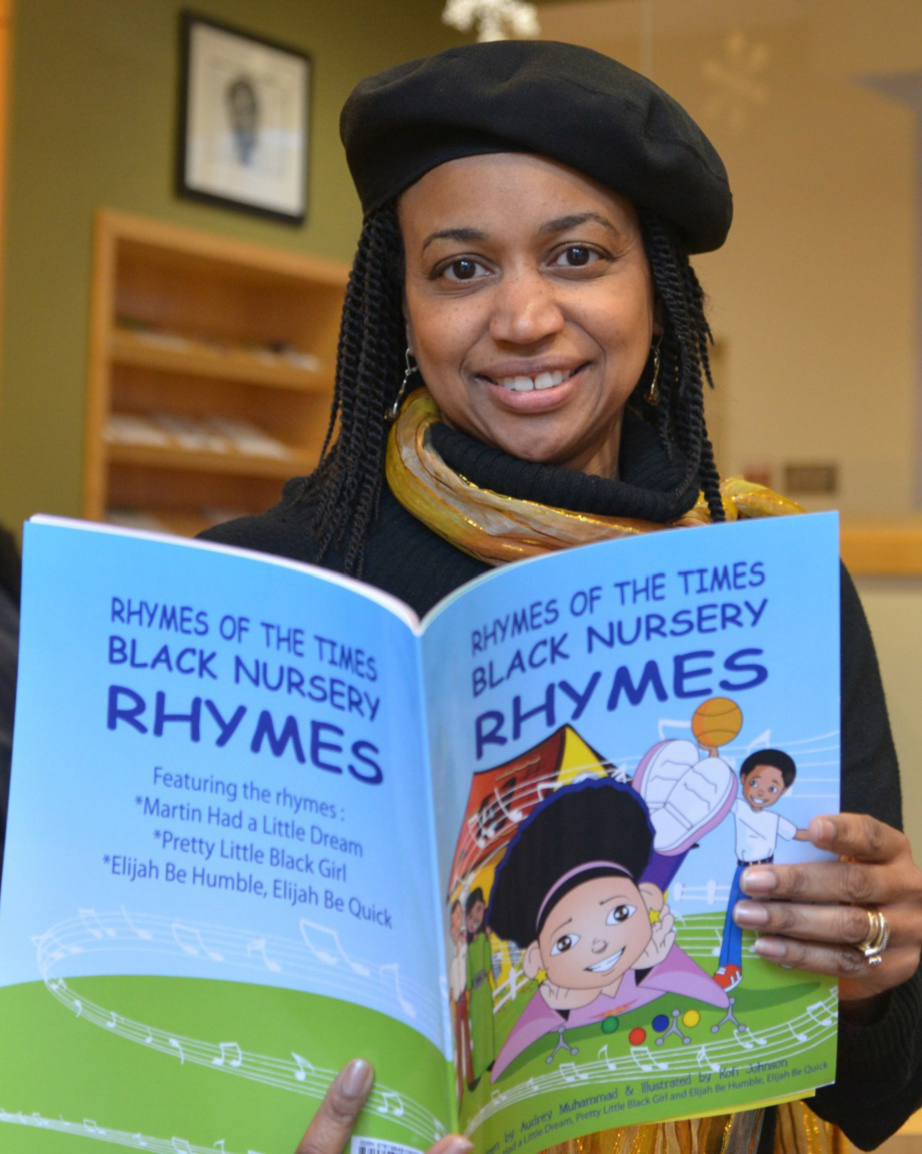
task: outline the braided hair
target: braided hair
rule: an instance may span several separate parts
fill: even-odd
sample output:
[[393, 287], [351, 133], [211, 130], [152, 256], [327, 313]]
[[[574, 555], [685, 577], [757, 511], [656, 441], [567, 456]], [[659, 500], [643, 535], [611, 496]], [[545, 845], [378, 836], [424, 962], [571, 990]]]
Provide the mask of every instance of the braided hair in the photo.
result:
[[719, 476], [706, 426], [704, 410], [704, 384], [713, 388], [708, 349], [713, 337], [704, 310], [704, 293], [677, 233], [657, 215], [641, 209], [638, 213], [645, 250], [663, 313], [663, 333], [659, 348], [660, 364], [659, 392], [661, 401], [655, 406], [643, 402], [642, 415], [655, 428], [666, 447], [677, 446], [687, 461], [686, 482], [696, 477], [706, 499], [712, 520], [717, 522], [725, 519], [719, 491]]
[[[380, 502], [389, 425], [385, 414], [398, 397], [405, 368], [405, 323], [402, 310], [404, 250], [394, 201], [369, 214], [365, 221], [346, 290], [338, 348], [332, 411], [317, 471], [303, 481], [298, 498], [315, 503], [318, 561], [332, 548], [342, 549], [345, 573], [361, 576], [365, 542]], [[644, 399], [648, 373], [639, 381], [633, 400], [670, 452], [675, 445], [687, 460], [686, 481], [698, 476], [713, 520], [724, 520], [713, 453], [706, 431], [703, 404], [704, 380], [713, 386], [708, 357], [709, 328], [703, 308], [704, 295], [678, 234], [653, 213], [639, 212], [645, 249], [663, 312], [663, 334], [660, 346], [659, 404], [654, 407]]]

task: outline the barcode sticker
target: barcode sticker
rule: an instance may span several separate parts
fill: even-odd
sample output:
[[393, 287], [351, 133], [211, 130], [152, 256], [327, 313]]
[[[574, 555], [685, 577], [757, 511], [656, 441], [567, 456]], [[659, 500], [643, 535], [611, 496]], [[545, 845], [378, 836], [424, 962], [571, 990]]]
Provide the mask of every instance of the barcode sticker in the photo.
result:
[[419, 1149], [405, 1145], [362, 1137], [354, 1136], [351, 1141], [350, 1154], [423, 1154]]

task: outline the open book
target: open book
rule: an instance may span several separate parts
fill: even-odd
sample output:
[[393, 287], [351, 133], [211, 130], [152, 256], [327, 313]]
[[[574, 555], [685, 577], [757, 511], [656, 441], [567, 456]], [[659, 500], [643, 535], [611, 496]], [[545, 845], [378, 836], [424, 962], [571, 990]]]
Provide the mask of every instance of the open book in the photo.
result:
[[276, 559], [193, 542], [42, 517], [26, 525], [21, 655], [11, 802], [0, 918], [0, 1145], [6, 1153], [87, 1150], [87, 1139], [149, 1151], [240, 1154], [290, 1150], [336, 1071], [354, 1055], [373, 1061], [378, 1078], [353, 1147], [364, 1154], [421, 1150], [450, 1128], [466, 1129], [484, 1154], [534, 1150], [609, 1127], [719, 1111], [806, 1093], [834, 1079], [836, 1002], [831, 982], [762, 962], [725, 917], [741, 862], [803, 860], [816, 852], [799, 836], [813, 815], [838, 809], [839, 685], [837, 518], [825, 513], [666, 532], [585, 547], [502, 568], [458, 591], [420, 622], [394, 598], [347, 578]]

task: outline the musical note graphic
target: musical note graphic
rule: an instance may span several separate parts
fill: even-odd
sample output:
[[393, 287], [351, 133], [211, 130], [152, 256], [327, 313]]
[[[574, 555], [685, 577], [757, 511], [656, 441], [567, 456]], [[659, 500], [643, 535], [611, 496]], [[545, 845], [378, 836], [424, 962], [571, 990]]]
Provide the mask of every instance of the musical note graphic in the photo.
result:
[[279, 973], [282, 968], [279, 962], [267, 957], [267, 943], [265, 938], [253, 940], [249, 943], [246, 950], [248, 956], [256, 955], [270, 972]]
[[110, 926], [104, 926], [94, 908], [80, 908], [78, 911], [79, 917], [94, 938], [101, 939], [104, 937], [114, 938], [117, 932]]
[[605, 1043], [598, 1052], [597, 1057], [605, 1062], [606, 1068], [610, 1071], [616, 1071], [617, 1067], [616, 1062], [609, 1057], [608, 1047]]
[[713, 1063], [709, 1057], [705, 1046], [702, 1046], [699, 1051], [697, 1057], [697, 1065], [707, 1065], [712, 1072], [719, 1072], [719, 1065]]
[[211, 949], [206, 946], [198, 929], [185, 926], [175, 921], [171, 927], [173, 939], [183, 952], [190, 956], [197, 956], [201, 953], [206, 955], [209, 959], [220, 962], [224, 961], [223, 955]]
[[243, 1056], [238, 1042], [222, 1042], [218, 1044], [220, 1053], [219, 1056], [212, 1059], [212, 1064], [218, 1066], [223, 1066], [226, 1061], [230, 1067], [238, 1067], [242, 1065], [243, 1061]]
[[658, 736], [660, 741], [667, 740], [667, 735], [670, 731], [675, 732], [682, 732], [687, 734], [691, 727], [689, 721], [661, 719], [658, 723]]
[[584, 1071], [578, 1070], [574, 1062], [569, 1061], [560, 1063], [559, 1071], [566, 1082], [571, 1083], [577, 1081], [585, 1081], [589, 1079], [589, 1074]]
[[386, 974], [390, 975], [393, 979], [393, 984], [399, 1003], [405, 1014], [412, 1018], [416, 1018], [416, 1011], [414, 1006], [406, 1000], [401, 989], [400, 984], [399, 968], [397, 963], [388, 963], [379, 967], [379, 974], [382, 976]]
[[194, 1154], [191, 1146], [187, 1140], [182, 1138], [172, 1137], [171, 1142], [174, 1150], [179, 1154]]
[[833, 1025], [834, 1019], [822, 1002], [816, 1002], [807, 1006], [806, 1013], [820, 1026], [824, 1028]]
[[50, 931], [40, 936], [32, 936], [32, 942], [36, 947], [40, 957], [45, 954], [48, 963], [52, 964], [70, 954], [83, 953], [82, 946], [76, 943], [65, 945], [54, 932]]
[[121, 911], [126, 923], [133, 933], [141, 940], [152, 940], [152, 934], [150, 930], [136, 926], [130, 917], [124, 906], [122, 906]]
[[787, 1025], [796, 1040], [802, 1044], [807, 1042], [808, 1038], [806, 1034], [802, 1032], [798, 1032], [795, 1028], [793, 1022], [788, 1022]]
[[771, 744], [771, 730], [767, 729], [750, 741], [746, 746], [747, 755], [756, 750], [767, 749]]
[[635, 1062], [643, 1072], [648, 1072], [654, 1069], [665, 1070], [669, 1068], [667, 1063], [661, 1062], [654, 1057], [647, 1046], [634, 1046], [630, 1052]]
[[[396, 1013], [398, 1000], [405, 1018], [415, 1018], [422, 1032], [441, 1017], [441, 1005], [434, 990], [418, 989], [406, 969], [395, 963], [371, 964], [349, 956], [337, 934], [305, 918], [301, 924], [301, 934], [286, 939], [221, 925], [210, 925], [174, 916], [141, 915], [123, 906], [108, 910], [86, 907], [32, 939], [46, 989], [67, 1011], [91, 1025], [150, 1050], [178, 1058], [181, 1065], [196, 1065], [320, 1099], [337, 1071], [318, 1068], [303, 1056], [289, 1050], [290, 1058], [244, 1051], [238, 1041], [213, 1042], [190, 1037], [130, 1017], [90, 999], [52, 971], [74, 953], [105, 951], [172, 954], [174, 965], [182, 966], [185, 957], [201, 968], [220, 961], [223, 977], [231, 967], [239, 967], [247, 981], [260, 980], [256, 971], [282, 972], [296, 982], [320, 974], [335, 990], [360, 991], [383, 1012]], [[443, 1128], [425, 1104], [380, 1085], [371, 1106], [414, 1137], [407, 1148], [423, 1148], [439, 1137]], [[103, 1127], [88, 1117], [85, 1122], [50, 1119], [48, 1127], [64, 1132], [105, 1135], [104, 1141], [160, 1154], [208, 1154], [213, 1150], [182, 1139], [157, 1138]], [[37, 1127], [42, 1124], [37, 1117], [26, 1117], [22, 1124]], [[214, 1152], [224, 1154], [224, 1140], [214, 1143]], [[0, 1112], [0, 1127], [14, 1117]]]
[[[498, 785], [494, 787], [494, 794], [496, 802], [508, 822], [517, 824], [523, 820], [525, 816], [525, 812], [518, 808], [510, 810], [504, 799], [500, 796]], [[514, 791], [508, 794], [510, 800], [514, 800]], [[513, 786], [515, 780], [513, 777]]]
[[[301, 935], [309, 949], [318, 960], [328, 965], [337, 965], [340, 960], [344, 961], [354, 972], [364, 977], [369, 977], [371, 973], [370, 969], [363, 964], [349, 957], [341, 944], [337, 931], [315, 923], [305, 918], [301, 918], [299, 923]], [[311, 939], [308, 929], [321, 937], [329, 939], [335, 948], [335, 953], [314, 944]]]
[[296, 1068], [294, 1076], [297, 1081], [302, 1082], [306, 1080], [307, 1073], [316, 1074], [316, 1067], [306, 1059], [295, 1052], [291, 1052], [296, 1064]]
[[383, 1091], [382, 1094], [383, 1103], [375, 1108], [379, 1114], [388, 1114], [400, 1119], [405, 1113], [405, 1107], [400, 1095], [392, 1091]]

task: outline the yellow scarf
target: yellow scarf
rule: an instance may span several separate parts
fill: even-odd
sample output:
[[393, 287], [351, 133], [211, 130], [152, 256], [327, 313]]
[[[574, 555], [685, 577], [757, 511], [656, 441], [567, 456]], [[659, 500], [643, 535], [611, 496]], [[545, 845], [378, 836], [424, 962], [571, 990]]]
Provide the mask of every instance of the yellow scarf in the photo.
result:
[[[389, 436], [386, 460], [386, 478], [395, 496], [414, 516], [457, 547], [488, 564], [497, 565], [572, 546], [671, 528], [710, 524], [710, 516], [703, 494], [690, 511], [667, 525], [633, 518], [571, 512], [480, 488], [449, 468], [427, 442], [427, 431], [440, 420], [439, 410], [429, 393], [420, 388], [408, 397]], [[738, 478], [728, 478], [720, 484], [726, 520], [803, 512], [799, 505], [767, 488]]]
[[[760, 1130], [762, 1110], [733, 1114], [612, 1129], [551, 1147], [545, 1154], [754, 1154]], [[773, 1154], [847, 1154], [848, 1143], [838, 1129], [818, 1118], [804, 1101], [794, 1101], [777, 1106]]]
[[[385, 474], [395, 496], [414, 516], [457, 547], [484, 562], [494, 566], [575, 545], [672, 528], [709, 524], [710, 516], [703, 494], [689, 512], [666, 525], [632, 518], [577, 513], [481, 489], [449, 468], [427, 442], [427, 431], [441, 419], [437, 405], [425, 389], [419, 389], [408, 397], [389, 436]], [[548, 1148], [547, 1154], [753, 1154], [758, 1143], [763, 1110], [751, 1110], [743, 1113], [616, 1128]], [[778, 1106], [773, 1154], [843, 1154], [847, 1147], [841, 1132], [817, 1117], [804, 1102], [794, 1101]], [[801, 506], [765, 487], [731, 477], [720, 484], [726, 520], [803, 512]]]

